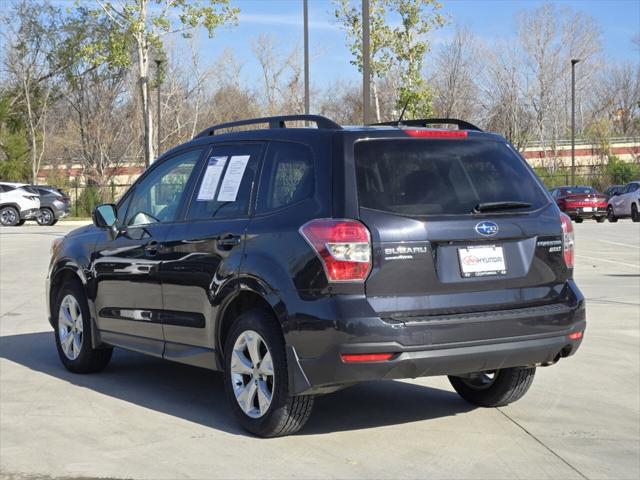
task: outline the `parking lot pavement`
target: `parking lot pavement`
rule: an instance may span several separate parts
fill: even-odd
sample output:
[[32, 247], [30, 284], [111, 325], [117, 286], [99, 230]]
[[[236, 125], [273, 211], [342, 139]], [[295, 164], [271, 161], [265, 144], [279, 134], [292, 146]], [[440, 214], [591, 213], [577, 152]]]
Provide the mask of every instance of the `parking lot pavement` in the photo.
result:
[[501, 409], [473, 409], [456, 395], [444, 377], [362, 384], [318, 399], [310, 421], [300, 435], [266, 441], [248, 436], [237, 427], [225, 399], [220, 374], [117, 350], [109, 367], [99, 375], [71, 375], [59, 362], [45, 311], [44, 284], [51, 240], [72, 228], [62, 223], [52, 227], [29, 226], [0, 229], [0, 475], [7, 478], [54, 477], [169, 478], [533, 478], [639, 478], [640, 467], [640, 225], [625, 220], [616, 224], [587, 222], [576, 226], [577, 248], [576, 279], [588, 300], [588, 326], [580, 352], [552, 367], [539, 369], [530, 392], [519, 402]]

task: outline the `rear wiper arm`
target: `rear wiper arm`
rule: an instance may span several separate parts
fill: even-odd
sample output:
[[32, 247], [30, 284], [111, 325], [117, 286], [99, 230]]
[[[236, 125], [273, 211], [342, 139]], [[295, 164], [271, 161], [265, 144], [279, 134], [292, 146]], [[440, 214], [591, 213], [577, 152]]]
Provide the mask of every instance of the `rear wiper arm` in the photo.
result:
[[502, 210], [524, 208], [530, 207], [532, 205], [531, 203], [516, 201], [501, 201], [497, 202], [485, 202], [479, 203], [474, 207], [473, 212], [482, 212]]

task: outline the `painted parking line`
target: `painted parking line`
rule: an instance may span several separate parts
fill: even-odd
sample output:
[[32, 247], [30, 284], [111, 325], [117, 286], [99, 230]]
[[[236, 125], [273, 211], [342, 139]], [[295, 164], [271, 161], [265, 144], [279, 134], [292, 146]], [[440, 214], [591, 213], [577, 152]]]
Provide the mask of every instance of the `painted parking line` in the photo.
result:
[[597, 257], [593, 257], [584, 255], [575, 255], [579, 258], [582, 258], [609, 263], [628, 267], [636, 269], [640, 269], [640, 265], [610, 260]]
[[630, 247], [635, 248], [639, 248], [640, 250], [640, 243], [638, 244], [630, 244], [617, 242], [613, 242], [611, 241], [598, 239], [598, 241], [609, 244], [613, 245]]

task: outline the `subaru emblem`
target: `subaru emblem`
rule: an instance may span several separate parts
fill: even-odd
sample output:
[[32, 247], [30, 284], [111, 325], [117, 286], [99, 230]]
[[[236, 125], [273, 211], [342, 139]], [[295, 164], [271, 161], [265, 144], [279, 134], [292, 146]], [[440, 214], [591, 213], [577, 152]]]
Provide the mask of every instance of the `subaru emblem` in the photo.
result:
[[494, 235], [499, 232], [499, 228], [496, 223], [489, 221], [485, 221], [478, 223], [475, 227], [476, 232], [484, 236], [489, 236]]

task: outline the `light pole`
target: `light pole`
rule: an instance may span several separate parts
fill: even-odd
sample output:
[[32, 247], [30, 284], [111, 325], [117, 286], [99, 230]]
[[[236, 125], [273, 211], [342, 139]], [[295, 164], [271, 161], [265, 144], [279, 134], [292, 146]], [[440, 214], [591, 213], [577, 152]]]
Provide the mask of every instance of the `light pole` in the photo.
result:
[[571, 59], [571, 77], [572, 99], [572, 106], [571, 129], [571, 185], [575, 185], [575, 65], [581, 61], [581, 59]]
[[370, 124], [370, 81], [371, 77], [370, 66], [370, 30], [369, 26], [370, 22], [370, 17], [369, 0], [362, 0], [362, 10], [363, 58], [363, 119], [364, 125]]
[[162, 60], [158, 59], [155, 60], [156, 66], [156, 77], [157, 99], [157, 157], [161, 156], [160, 155], [161, 149], [161, 93], [160, 89], [161, 81], [161, 66]]
[[310, 111], [310, 104], [309, 81], [309, 50], [308, 19], [308, 0], [303, 0], [304, 34], [304, 96], [305, 94], [304, 102], [305, 114], [309, 115]]

